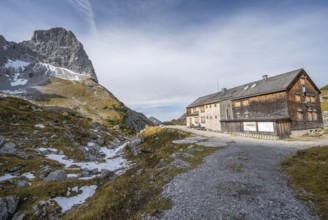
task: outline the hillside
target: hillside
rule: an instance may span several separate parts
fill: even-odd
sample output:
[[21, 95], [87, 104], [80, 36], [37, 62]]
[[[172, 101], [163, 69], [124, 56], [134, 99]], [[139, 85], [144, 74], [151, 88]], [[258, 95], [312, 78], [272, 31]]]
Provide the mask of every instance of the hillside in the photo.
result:
[[92, 64], [82, 46], [73, 33], [62, 28], [54, 28], [52, 29], [43, 31], [41, 30], [35, 31], [31, 39], [20, 43], [8, 42], [4, 37], [0, 35], [0, 92], [10, 94], [27, 99], [43, 106], [48, 106], [68, 108], [94, 120], [100, 123], [105, 123], [112, 126], [119, 125], [135, 131], [140, 131], [147, 125], [153, 124], [142, 114], [137, 114], [122, 103], [110, 92], [98, 83], [96, 74]]
[[322, 88], [321, 88], [320, 92], [321, 90], [321, 106], [323, 113], [324, 124], [327, 126], [328, 124], [328, 85], [327, 85]]

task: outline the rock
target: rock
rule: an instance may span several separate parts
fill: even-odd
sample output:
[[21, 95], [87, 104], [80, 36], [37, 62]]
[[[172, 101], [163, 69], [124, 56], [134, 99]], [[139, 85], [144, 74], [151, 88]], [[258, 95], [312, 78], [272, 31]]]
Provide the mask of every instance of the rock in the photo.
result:
[[8, 169], [8, 171], [12, 173], [17, 171], [22, 168], [21, 164], [20, 166], [18, 166]]
[[1, 150], [8, 153], [12, 153], [16, 151], [16, 144], [12, 142], [8, 142], [6, 143], [2, 146]]
[[5, 198], [7, 199], [0, 198], [0, 220], [5, 220], [10, 218], [15, 212], [17, 208], [18, 201], [17, 200], [14, 196], [9, 196]]
[[134, 156], [138, 156], [141, 152], [141, 150], [139, 146], [137, 146], [144, 142], [145, 141], [141, 138], [142, 137], [137, 136], [133, 137], [128, 143], [128, 146], [130, 150]]
[[67, 175], [65, 171], [63, 170], [57, 170], [52, 172], [43, 180], [48, 181], [62, 181], [67, 180]]
[[8, 213], [6, 201], [4, 201], [1, 197], [0, 199], [0, 220], [4, 220], [8, 218]]
[[115, 130], [119, 130], [120, 128], [120, 126], [118, 125], [116, 125], [112, 128]]
[[94, 143], [88, 143], [88, 160], [93, 161], [97, 160], [99, 155], [100, 149], [100, 147]]
[[7, 198], [7, 203], [8, 213], [12, 215], [13, 214], [15, 213], [17, 206], [18, 202], [17, 199], [16, 200], [14, 196], [10, 196], [8, 197]]
[[60, 150], [59, 153], [59, 155], [64, 155], [64, 154], [63, 150]]
[[11, 220], [23, 220], [25, 216], [25, 214], [23, 213], [16, 213], [13, 217], [13, 219]]
[[106, 169], [102, 169], [101, 172], [100, 177], [103, 178], [109, 178], [113, 177], [115, 173], [111, 171]]
[[98, 168], [96, 168], [91, 171], [93, 175], [95, 175], [99, 173], [99, 172]]
[[187, 162], [180, 159], [175, 159], [171, 164], [177, 168], [180, 169], [189, 168], [191, 165]]
[[16, 180], [16, 185], [19, 187], [24, 187], [29, 185], [29, 182], [28, 182], [24, 180], [18, 180], [17, 182]]
[[5, 143], [5, 137], [0, 135], [0, 149]]
[[146, 125], [153, 125], [153, 124], [144, 114], [140, 113], [137, 112], [127, 108], [127, 114], [125, 120], [125, 126], [128, 128], [137, 132], [139, 132], [144, 129]]

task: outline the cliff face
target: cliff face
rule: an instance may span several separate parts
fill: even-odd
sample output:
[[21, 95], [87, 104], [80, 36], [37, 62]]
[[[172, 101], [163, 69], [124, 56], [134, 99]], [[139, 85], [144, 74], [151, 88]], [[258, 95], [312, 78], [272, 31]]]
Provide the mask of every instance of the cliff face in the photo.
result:
[[23, 97], [32, 101], [36, 104], [47, 106], [66, 108], [73, 110], [96, 121], [113, 125], [117, 124], [124, 125], [135, 131], [141, 131], [146, 125], [151, 123], [146, 117], [141, 114], [134, 114], [108, 90], [99, 84], [97, 78], [93, 65], [83, 47], [73, 33], [62, 28], [53, 28], [49, 30], [36, 30], [30, 41], [24, 41], [20, 43], [10, 42], [0, 35], [0, 92]]

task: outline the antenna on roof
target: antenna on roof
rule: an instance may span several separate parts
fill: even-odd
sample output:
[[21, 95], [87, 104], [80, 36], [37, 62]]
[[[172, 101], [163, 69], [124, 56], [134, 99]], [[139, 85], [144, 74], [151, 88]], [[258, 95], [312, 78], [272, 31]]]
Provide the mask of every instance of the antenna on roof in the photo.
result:
[[217, 91], [220, 92], [219, 87], [219, 83], [217, 79]]

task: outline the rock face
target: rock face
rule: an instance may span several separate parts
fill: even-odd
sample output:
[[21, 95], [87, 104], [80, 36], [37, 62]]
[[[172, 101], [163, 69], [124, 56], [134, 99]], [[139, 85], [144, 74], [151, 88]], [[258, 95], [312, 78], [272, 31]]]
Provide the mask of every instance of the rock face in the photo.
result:
[[52, 65], [66, 68], [84, 75], [88, 75], [96, 79], [97, 79], [92, 63], [89, 59], [81, 43], [77, 39], [73, 33], [62, 28], [55, 28], [48, 30], [39, 30], [35, 31], [30, 41], [26, 41], [21, 44], [31, 49], [35, 54], [37, 59], [44, 63], [48, 63]]
[[77, 39], [73, 33], [62, 28], [54, 28], [47, 30], [39, 30], [35, 31], [31, 39], [31, 40], [18, 43], [6, 41], [4, 37], [0, 35], [0, 90], [12, 90], [12, 87], [23, 90], [33, 86], [44, 85], [49, 77], [56, 76], [66, 79], [76, 79], [74, 80], [91, 78], [97, 82], [97, 77], [91, 61], [89, 59], [82, 45]]
[[153, 124], [144, 114], [140, 113], [137, 112], [130, 109], [127, 109], [127, 112], [125, 120], [125, 126], [133, 130], [138, 132], [145, 128], [145, 125], [153, 125]]

